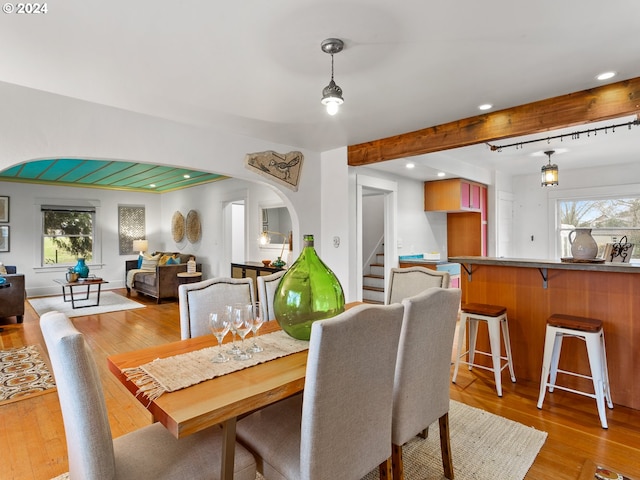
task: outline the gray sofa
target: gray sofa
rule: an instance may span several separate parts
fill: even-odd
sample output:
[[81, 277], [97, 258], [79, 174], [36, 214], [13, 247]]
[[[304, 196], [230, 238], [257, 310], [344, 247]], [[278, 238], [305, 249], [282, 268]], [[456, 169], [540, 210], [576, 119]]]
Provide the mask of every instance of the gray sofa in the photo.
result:
[[[180, 264], [160, 265], [156, 266], [154, 271], [136, 273], [134, 278], [133, 289], [137, 292], [155, 298], [159, 304], [163, 298], [177, 298], [179, 281], [177, 275], [178, 273], [187, 271], [187, 261], [195, 255], [183, 254], [175, 252], [155, 252], [155, 254], [171, 254], [180, 259]], [[125, 266], [125, 280], [130, 269], [137, 269], [138, 264], [138, 260], [127, 260]], [[196, 264], [196, 270], [201, 272], [201, 264]], [[127, 292], [129, 296], [131, 289], [127, 286]]]
[[16, 266], [6, 266], [7, 274], [0, 275], [7, 280], [4, 284], [0, 285], [0, 318], [16, 316], [18, 323], [22, 323], [25, 310], [25, 300], [26, 296], [25, 289], [25, 278], [23, 274], [16, 274]]

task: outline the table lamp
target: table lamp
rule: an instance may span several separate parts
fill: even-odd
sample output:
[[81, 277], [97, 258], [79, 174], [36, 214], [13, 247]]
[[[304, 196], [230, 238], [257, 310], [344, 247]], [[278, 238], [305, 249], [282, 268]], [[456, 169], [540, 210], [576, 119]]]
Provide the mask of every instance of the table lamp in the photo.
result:
[[138, 240], [134, 240], [133, 243], [133, 250], [135, 251], [139, 251], [138, 266], [138, 268], [140, 268], [142, 264], [144, 254], [148, 249], [148, 240], [144, 239], [140, 239]]

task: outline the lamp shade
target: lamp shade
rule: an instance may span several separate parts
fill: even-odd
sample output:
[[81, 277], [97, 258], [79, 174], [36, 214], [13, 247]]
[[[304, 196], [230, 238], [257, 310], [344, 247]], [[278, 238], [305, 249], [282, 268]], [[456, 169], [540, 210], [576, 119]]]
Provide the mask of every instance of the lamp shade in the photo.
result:
[[134, 251], [138, 251], [142, 254], [144, 252], [148, 250], [148, 240], [142, 239], [138, 240], [134, 240], [133, 243], [133, 249]]
[[558, 185], [559, 175], [558, 166], [555, 164], [551, 164], [551, 155], [556, 152], [553, 150], [543, 152], [548, 156], [549, 161], [547, 165], [543, 165], [541, 169], [541, 186], [545, 187], [548, 186], [554, 186]]

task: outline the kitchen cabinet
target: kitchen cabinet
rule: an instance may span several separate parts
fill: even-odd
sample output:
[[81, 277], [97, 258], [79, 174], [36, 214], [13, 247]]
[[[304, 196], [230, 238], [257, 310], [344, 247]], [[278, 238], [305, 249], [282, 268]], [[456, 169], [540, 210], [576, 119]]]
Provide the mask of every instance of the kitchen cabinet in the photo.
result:
[[447, 212], [460, 211], [475, 211], [480, 212], [484, 202], [486, 205], [486, 186], [478, 183], [469, 181], [464, 179], [457, 178], [445, 180], [424, 182], [424, 207], [425, 211], [443, 211]]
[[447, 212], [447, 248], [448, 256], [487, 256], [487, 240], [488, 226], [487, 189], [485, 185], [459, 178], [445, 180], [425, 182], [424, 187], [424, 205], [425, 211], [434, 211]]

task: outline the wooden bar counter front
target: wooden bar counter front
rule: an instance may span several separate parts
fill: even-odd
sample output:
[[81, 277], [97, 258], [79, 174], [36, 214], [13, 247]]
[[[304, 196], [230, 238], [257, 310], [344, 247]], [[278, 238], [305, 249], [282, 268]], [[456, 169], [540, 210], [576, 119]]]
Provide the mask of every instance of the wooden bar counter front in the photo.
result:
[[[640, 347], [640, 267], [624, 264], [593, 264], [552, 261], [482, 257], [450, 257], [449, 261], [461, 264], [462, 302], [501, 305], [507, 307], [511, 344], [516, 378], [539, 382], [540, 378], [547, 318], [554, 313], [558, 313], [600, 319], [603, 323], [613, 403], [640, 410], [640, 358], [638, 354]], [[589, 374], [585, 344], [578, 339], [566, 339], [563, 344], [559, 368]], [[590, 382], [583, 379], [561, 378], [566, 384], [588, 389]], [[478, 348], [488, 349], [488, 342], [481, 344], [486, 335], [482, 333], [478, 335]]]

